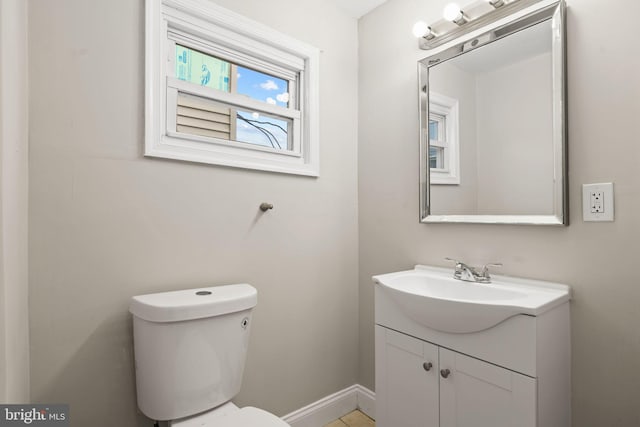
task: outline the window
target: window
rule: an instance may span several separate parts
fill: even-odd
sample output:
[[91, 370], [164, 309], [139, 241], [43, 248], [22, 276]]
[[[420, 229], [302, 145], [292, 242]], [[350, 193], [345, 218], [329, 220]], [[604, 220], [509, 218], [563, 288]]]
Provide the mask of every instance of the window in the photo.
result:
[[[289, 92], [289, 86], [296, 86], [296, 75], [287, 76], [289, 80], [241, 66], [237, 64], [187, 47], [171, 41], [175, 48], [175, 56], [174, 79], [168, 78], [168, 99], [173, 101], [167, 106], [169, 118], [175, 117], [175, 121], [168, 121], [168, 130], [170, 134], [194, 135], [245, 143], [284, 151], [297, 152], [298, 140], [295, 145], [292, 133], [294, 119], [299, 117], [299, 110], [289, 110], [291, 96]], [[195, 85], [207, 89], [202, 91], [206, 96], [195, 96]], [[260, 101], [266, 104], [253, 108], [248, 100]], [[235, 97], [235, 102], [225, 101], [225, 97], [231, 99]]]
[[205, 0], [147, 0], [147, 58], [145, 155], [269, 171], [315, 176], [319, 175], [318, 106], [318, 50]]
[[428, 131], [429, 139], [429, 166], [433, 172], [433, 170], [443, 171], [446, 169], [445, 164], [445, 149], [447, 145], [446, 134], [446, 116], [433, 113], [431, 113], [429, 119], [429, 127]]
[[429, 91], [429, 117], [427, 134], [429, 139], [429, 152], [430, 184], [460, 184], [459, 163], [458, 120], [458, 101], [454, 99]]

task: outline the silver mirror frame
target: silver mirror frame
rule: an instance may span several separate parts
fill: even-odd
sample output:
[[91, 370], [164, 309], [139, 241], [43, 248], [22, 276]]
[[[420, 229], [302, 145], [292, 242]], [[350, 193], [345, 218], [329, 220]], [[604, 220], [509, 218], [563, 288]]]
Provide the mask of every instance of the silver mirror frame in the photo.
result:
[[[568, 140], [567, 121], [566, 9], [565, 0], [545, 2], [541, 5], [525, 10], [523, 15], [516, 15], [513, 20], [501, 24], [482, 33], [459, 39], [458, 43], [426, 58], [418, 62], [418, 89], [420, 120], [420, 222], [425, 223], [467, 223], [500, 224], [555, 225], [569, 225], [568, 204], [567, 144]], [[553, 135], [555, 184], [554, 189], [554, 213], [550, 215], [432, 215], [430, 201], [430, 177], [428, 161], [429, 148], [428, 143], [429, 139], [423, 129], [428, 129], [423, 122], [428, 117], [429, 71], [430, 67], [459, 55], [463, 53], [463, 45], [471, 40], [491, 40], [477, 43], [474, 49], [549, 19], [552, 24], [553, 115]]]

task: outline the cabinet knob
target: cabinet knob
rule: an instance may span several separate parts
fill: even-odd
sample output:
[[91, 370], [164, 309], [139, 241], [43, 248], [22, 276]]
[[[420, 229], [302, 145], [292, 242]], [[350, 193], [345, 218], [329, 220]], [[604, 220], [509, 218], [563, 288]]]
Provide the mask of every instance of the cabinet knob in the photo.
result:
[[432, 369], [433, 365], [431, 362], [424, 362], [423, 365], [424, 370], [426, 371], [430, 371]]
[[451, 372], [449, 369], [442, 369], [440, 372], [441, 376], [444, 378], [448, 378]]

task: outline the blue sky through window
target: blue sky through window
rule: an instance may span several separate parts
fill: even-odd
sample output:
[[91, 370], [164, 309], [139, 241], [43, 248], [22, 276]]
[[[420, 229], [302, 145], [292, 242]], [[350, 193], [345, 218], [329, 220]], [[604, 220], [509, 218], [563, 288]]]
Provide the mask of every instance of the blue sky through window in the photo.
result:
[[266, 102], [273, 105], [277, 105], [283, 107], [288, 107], [289, 100], [288, 85], [288, 81], [270, 75], [239, 66], [237, 68], [237, 93], [246, 95], [254, 99]]
[[253, 144], [284, 150], [290, 149], [288, 137], [289, 122], [286, 120], [282, 120], [245, 111], [238, 110], [237, 126], [236, 127], [237, 131], [236, 140]]
[[[278, 149], [289, 150], [288, 132], [289, 122], [253, 112], [238, 111], [237, 130], [237, 140]], [[248, 96], [253, 99], [286, 108], [289, 104], [288, 81], [244, 67], [237, 66], [237, 93]]]

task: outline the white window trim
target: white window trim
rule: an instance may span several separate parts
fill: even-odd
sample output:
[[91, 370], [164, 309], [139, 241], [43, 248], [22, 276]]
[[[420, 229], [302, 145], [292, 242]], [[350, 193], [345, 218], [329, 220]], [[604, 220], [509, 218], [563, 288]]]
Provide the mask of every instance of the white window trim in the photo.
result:
[[[146, 0], [145, 66], [146, 70], [145, 93], [145, 156], [156, 157], [284, 173], [312, 176], [319, 176], [319, 63], [319, 50], [261, 24], [206, 0]], [[295, 121], [300, 134], [297, 152], [274, 150], [238, 142], [221, 141], [217, 143], [211, 138], [180, 135], [167, 131], [167, 111], [168, 85], [181, 84], [171, 79], [168, 69], [174, 53], [170, 51], [171, 44], [168, 32], [173, 29], [239, 52], [247, 52], [277, 67], [300, 70], [300, 87], [298, 111], [290, 109], [288, 113]], [[260, 105], [260, 109], [265, 110], [271, 106]]]
[[[458, 100], [430, 91], [429, 94], [429, 111], [438, 115], [445, 117], [445, 132], [446, 144], [442, 145], [444, 149], [444, 167], [441, 169], [430, 169], [430, 184], [460, 184], [460, 166], [459, 143], [459, 105]], [[428, 134], [428, 128], [426, 133]]]

